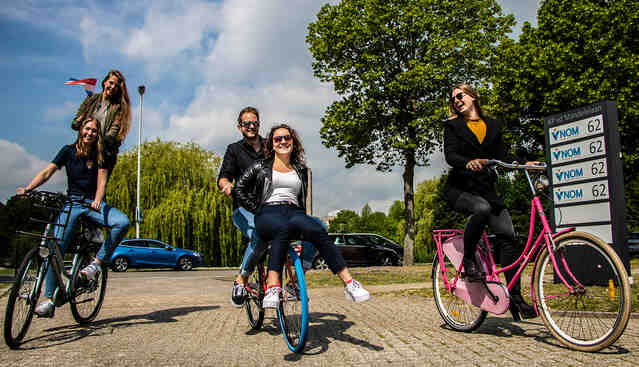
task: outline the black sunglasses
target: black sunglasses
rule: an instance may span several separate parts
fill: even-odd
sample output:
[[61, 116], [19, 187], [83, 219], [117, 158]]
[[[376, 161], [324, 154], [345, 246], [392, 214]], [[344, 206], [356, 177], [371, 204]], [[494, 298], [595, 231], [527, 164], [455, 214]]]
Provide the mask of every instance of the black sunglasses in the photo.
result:
[[455, 95], [450, 97], [450, 99], [452, 102], [455, 98], [459, 100], [462, 100], [464, 95], [463, 92], [461, 92]]
[[255, 125], [253, 126], [257, 127], [260, 125], [259, 121], [243, 121], [239, 122], [239, 124], [240, 126], [246, 128], [250, 127], [250, 125]]
[[274, 135], [273, 140], [275, 143], [279, 143], [283, 141], [289, 141], [292, 139], [291, 135], [286, 135], [282, 136], [275, 136]]

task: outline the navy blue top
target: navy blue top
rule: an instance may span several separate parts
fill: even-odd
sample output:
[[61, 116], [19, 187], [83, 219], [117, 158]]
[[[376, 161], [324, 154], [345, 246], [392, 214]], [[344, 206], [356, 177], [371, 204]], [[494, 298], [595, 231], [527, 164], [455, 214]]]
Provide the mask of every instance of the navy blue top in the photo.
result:
[[102, 166], [97, 163], [96, 153], [91, 153], [86, 157], [78, 157], [75, 144], [64, 146], [58, 153], [52, 162], [60, 169], [65, 166], [68, 180], [68, 195], [82, 195], [89, 199], [94, 199], [97, 188], [97, 180], [98, 170]]

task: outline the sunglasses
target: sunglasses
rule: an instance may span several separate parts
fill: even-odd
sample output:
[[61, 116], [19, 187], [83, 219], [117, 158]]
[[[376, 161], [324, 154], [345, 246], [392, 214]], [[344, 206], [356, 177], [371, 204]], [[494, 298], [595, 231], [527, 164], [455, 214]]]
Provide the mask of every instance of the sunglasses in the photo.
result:
[[282, 136], [275, 136], [274, 135], [273, 140], [275, 143], [279, 143], [283, 141], [289, 141], [292, 139], [291, 135], [286, 135]]
[[249, 125], [254, 125], [255, 127], [259, 127], [260, 124], [259, 121], [242, 121], [238, 124], [242, 127], [247, 128], [251, 126]]
[[461, 101], [463, 98], [464, 94], [461, 92], [455, 95], [450, 97], [450, 99], [452, 102], [455, 98]]

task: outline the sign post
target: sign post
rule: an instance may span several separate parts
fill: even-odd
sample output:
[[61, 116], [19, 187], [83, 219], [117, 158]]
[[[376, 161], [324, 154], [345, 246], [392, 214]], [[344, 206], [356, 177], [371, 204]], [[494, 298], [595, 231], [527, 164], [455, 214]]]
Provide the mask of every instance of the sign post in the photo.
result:
[[552, 212], [554, 231], [576, 226], [576, 230], [591, 233], [613, 246], [629, 273], [629, 260], [626, 236], [625, 203], [617, 110], [615, 101], [604, 101], [577, 109], [549, 116], [544, 119], [546, 142], [546, 152], [552, 192]]

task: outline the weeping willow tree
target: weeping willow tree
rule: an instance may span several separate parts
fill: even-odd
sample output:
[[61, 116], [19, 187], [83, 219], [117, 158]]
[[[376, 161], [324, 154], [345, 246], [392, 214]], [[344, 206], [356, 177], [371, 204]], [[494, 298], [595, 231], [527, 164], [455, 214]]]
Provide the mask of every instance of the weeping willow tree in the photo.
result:
[[[142, 144], [140, 205], [144, 214], [143, 221], [140, 226], [140, 237], [157, 239], [181, 248], [188, 248], [202, 253], [206, 264], [217, 266], [235, 266], [240, 263], [243, 252], [240, 232], [236, 230], [231, 221], [232, 211], [232, 202], [216, 188], [216, 181], [221, 159], [215, 153], [204, 150], [195, 143], [164, 142], [157, 140]], [[110, 203], [128, 215], [131, 219], [135, 218], [137, 174], [137, 146], [131, 150], [120, 154], [113, 174], [109, 181], [107, 195]], [[135, 237], [135, 226], [132, 225], [127, 236]]]

